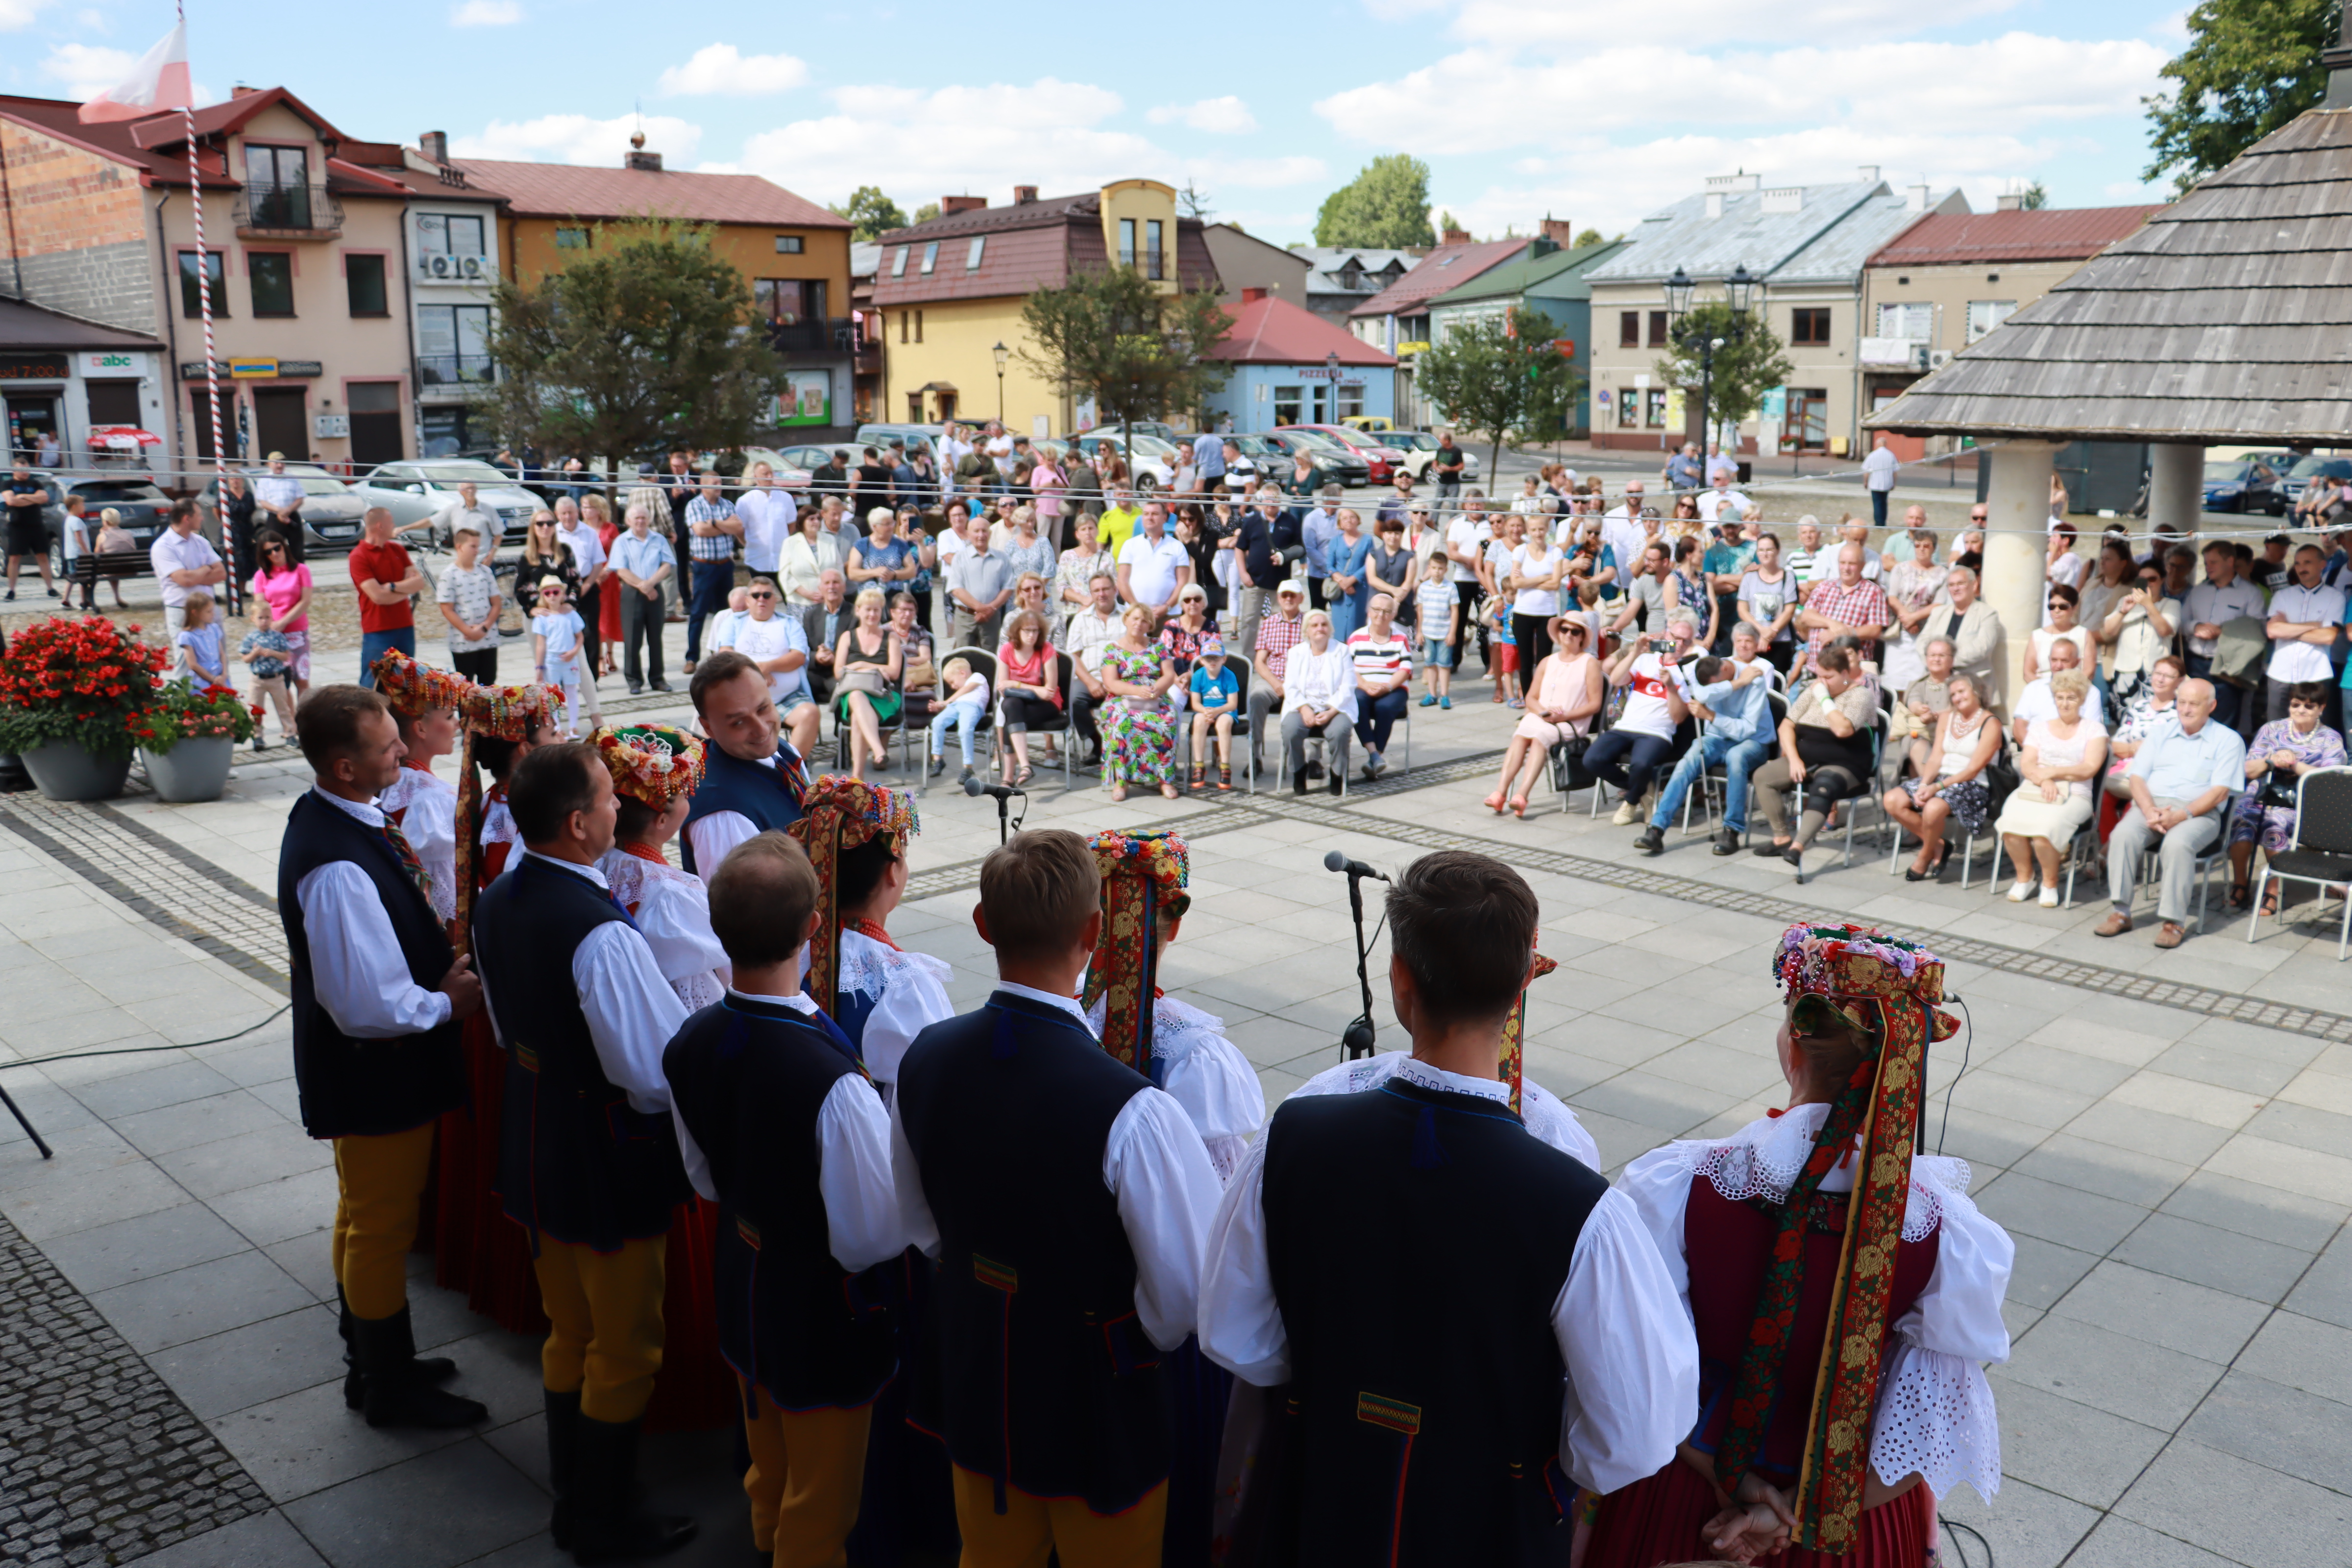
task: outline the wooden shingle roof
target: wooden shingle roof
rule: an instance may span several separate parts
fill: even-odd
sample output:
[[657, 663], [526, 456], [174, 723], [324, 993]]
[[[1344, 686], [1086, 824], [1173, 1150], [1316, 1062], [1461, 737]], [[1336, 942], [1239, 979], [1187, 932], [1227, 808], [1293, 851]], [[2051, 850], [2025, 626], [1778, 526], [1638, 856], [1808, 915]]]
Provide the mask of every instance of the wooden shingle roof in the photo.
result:
[[2046, 294], [1864, 421], [1866, 427], [1916, 435], [2336, 445], [2352, 437], [2352, 109], [2315, 109], [2284, 127], [2096, 257]]

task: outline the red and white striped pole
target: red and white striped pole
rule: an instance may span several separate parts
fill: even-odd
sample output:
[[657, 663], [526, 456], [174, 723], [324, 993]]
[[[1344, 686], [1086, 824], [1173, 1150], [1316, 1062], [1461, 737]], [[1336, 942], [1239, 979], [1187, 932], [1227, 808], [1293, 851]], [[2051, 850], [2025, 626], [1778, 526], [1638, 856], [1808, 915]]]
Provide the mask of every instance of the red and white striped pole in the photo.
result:
[[[243, 584], [239, 579], [233, 523], [226, 503], [226, 479], [228, 476], [219, 402], [219, 382], [215, 348], [213, 312], [204, 226], [199, 154], [191, 92], [184, 100], [183, 110], [187, 148], [194, 236], [197, 285], [203, 330], [209, 416], [216, 479], [215, 497], [227, 573], [226, 613], [240, 613]], [[177, 7], [179, 22], [184, 26], [184, 4]]]

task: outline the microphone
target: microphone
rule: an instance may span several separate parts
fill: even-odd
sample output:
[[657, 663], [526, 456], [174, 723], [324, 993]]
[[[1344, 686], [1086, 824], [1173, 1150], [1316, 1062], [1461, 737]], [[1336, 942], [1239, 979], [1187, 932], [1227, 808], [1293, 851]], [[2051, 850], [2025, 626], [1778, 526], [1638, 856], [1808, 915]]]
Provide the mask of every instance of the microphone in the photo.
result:
[[1003, 802], [1016, 796], [1025, 798], [1025, 791], [1017, 787], [998, 784], [985, 783], [976, 776], [963, 779], [961, 785], [964, 795], [974, 798], [985, 796]]
[[1347, 858], [1342, 851], [1333, 850], [1327, 854], [1324, 860], [1325, 869], [1337, 873], [1344, 873], [1353, 878], [1370, 878], [1386, 883], [1391, 880], [1386, 875], [1365, 864]]

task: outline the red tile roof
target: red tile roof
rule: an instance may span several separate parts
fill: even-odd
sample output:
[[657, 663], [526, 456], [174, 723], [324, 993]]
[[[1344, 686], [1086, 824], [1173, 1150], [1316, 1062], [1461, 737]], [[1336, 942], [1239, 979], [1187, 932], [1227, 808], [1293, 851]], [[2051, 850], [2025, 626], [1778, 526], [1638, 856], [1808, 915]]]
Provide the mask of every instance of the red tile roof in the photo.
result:
[[1206, 357], [1236, 363], [1317, 364], [1324, 363], [1336, 351], [1342, 364], [1392, 368], [1397, 363], [1394, 357], [1358, 339], [1339, 325], [1299, 306], [1270, 296], [1227, 308], [1234, 324], [1228, 336]]
[[[152, 120], [82, 124], [79, 120], [79, 102], [15, 96], [0, 96], [0, 114], [55, 139], [140, 171], [148, 184], [185, 186], [188, 181], [184, 142], [175, 138], [168, 147], [146, 145], [137, 139], [136, 132], [155, 122]], [[237, 189], [242, 182], [222, 174], [216, 156], [201, 164], [203, 183], [207, 188]], [[166, 117], [175, 128], [181, 123], [177, 114]]]
[[849, 229], [849, 221], [760, 176], [473, 159], [452, 159], [475, 189], [504, 196], [515, 216], [620, 219], [648, 215], [690, 221]]
[[[236, 131], [264, 110], [281, 103], [313, 125], [333, 147], [317, 178], [338, 195], [404, 199], [415, 194], [463, 199], [464, 189], [445, 186], [436, 176], [408, 171], [398, 145], [352, 141], [288, 90], [273, 87], [195, 111], [199, 139]], [[0, 96], [0, 114], [63, 142], [139, 170], [150, 185], [185, 186], [187, 167], [184, 124], [177, 111], [134, 121], [82, 124], [79, 119], [79, 105], [74, 101]], [[205, 188], [236, 190], [243, 182], [223, 171], [216, 142], [205, 148], [200, 165]]]
[[[878, 307], [1021, 296], [1066, 283], [1076, 269], [1099, 270], [1109, 265], [1096, 193], [1078, 197], [1057, 198], [953, 215], [882, 236], [880, 268], [876, 277], [874, 303]], [[1216, 287], [1217, 275], [1198, 219], [1177, 218], [1175, 278], [1186, 290]], [[925, 248], [935, 242], [939, 248], [930, 275], [920, 272]], [[980, 267], [968, 269], [971, 243], [984, 238]], [[898, 268], [901, 248], [908, 252], [903, 270]]]
[[1498, 265], [1524, 255], [1532, 242], [1526, 237], [1501, 240], [1445, 245], [1433, 249], [1393, 284], [1349, 311], [1351, 317], [1418, 314], [1414, 308], [1438, 294], [1451, 289]]
[[2088, 209], [2035, 209], [1969, 214], [1929, 214], [1900, 233], [1868, 258], [1869, 267], [1923, 266], [1986, 262], [2086, 259], [2136, 231], [2162, 205], [2133, 205]]

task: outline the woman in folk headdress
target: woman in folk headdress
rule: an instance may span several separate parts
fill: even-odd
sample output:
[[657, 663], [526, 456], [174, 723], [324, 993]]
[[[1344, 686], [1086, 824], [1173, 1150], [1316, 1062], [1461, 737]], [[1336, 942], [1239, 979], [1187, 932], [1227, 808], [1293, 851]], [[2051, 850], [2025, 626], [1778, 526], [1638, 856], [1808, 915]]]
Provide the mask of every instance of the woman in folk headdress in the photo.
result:
[[2010, 1342], [1999, 1310], [2015, 1252], [2011, 1240], [1969, 1199], [1966, 1163], [1915, 1152], [1928, 1045], [1958, 1026], [1941, 1011], [1943, 964], [1933, 954], [1866, 928], [1793, 926], [1785, 933], [1773, 963], [1790, 1004], [1777, 1043], [1791, 1103], [1723, 1140], [1675, 1142], [1631, 1163], [1618, 1184], [1641, 1211], [1692, 1314], [1701, 1362], [1700, 1417], [1674, 1465], [1599, 1500], [1583, 1568], [1641, 1568], [1712, 1556], [1790, 1568], [1921, 1568], [1935, 1541], [1936, 1499], [1964, 1479], [1989, 1499], [2000, 1481], [1999, 1441], [1991, 1393], [1979, 1363], [2006, 1361]]
[[377, 805], [400, 827], [431, 879], [428, 895], [436, 914], [447, 926], [457, 915], [456, 846], [458, 795], [457, 785], [433, 773], [433, 761], [456, 750], [460, 731], [458, 710], [475, 684], [463, 677], [420, 663], [394, 648], [382, 655], [375, 665], [376, 685], [391, 707], [406, 753], [398, 778], [378, 796]]
[[591, 737], [614, 780], [618, 801], [614, 845], [597, 862], [614, 898], [629, 912], [648, 942], [662, 973], [690, 1012], [721, 1000], [731, 969], [711, 927], [707, 887], [700, 878], [670, 864], [662, 848], [679, 833], [704, 769], [702, 742], [669, 726], [646, 725], [600, 729]]

